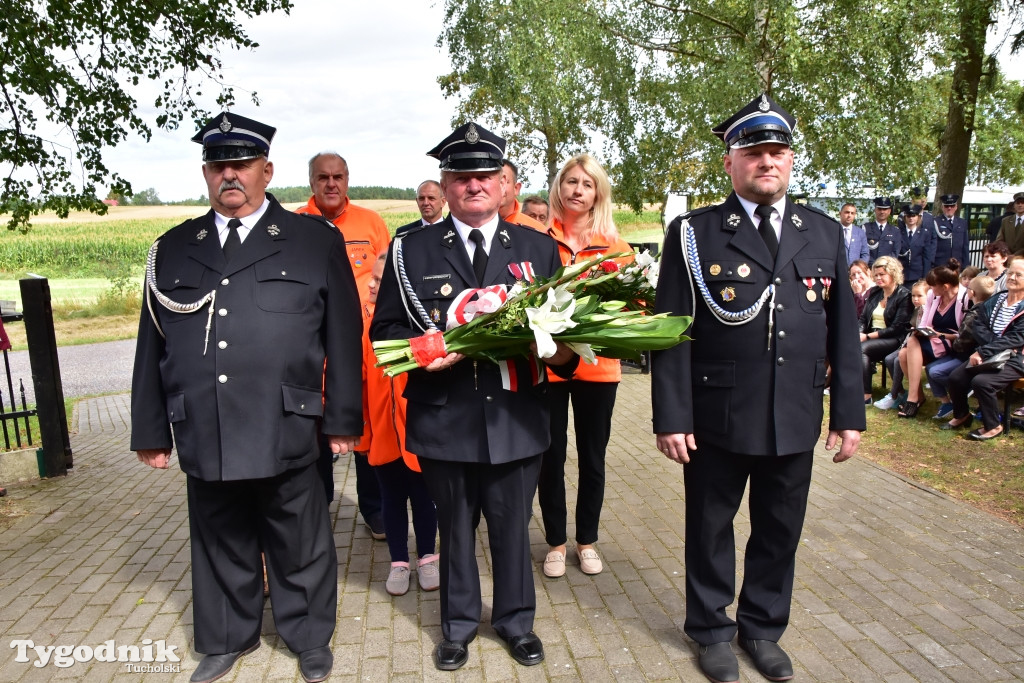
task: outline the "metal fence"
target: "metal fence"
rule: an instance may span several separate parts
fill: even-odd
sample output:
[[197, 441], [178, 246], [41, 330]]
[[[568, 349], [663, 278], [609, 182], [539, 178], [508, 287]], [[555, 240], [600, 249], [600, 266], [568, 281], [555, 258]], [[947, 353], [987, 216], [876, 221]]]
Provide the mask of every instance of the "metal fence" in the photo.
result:
[[[15, 393], [14, 379], [12, 375], [9, 356], [9, 352], [6, 348], [3, 352], [3, 358], [6, 382], [0, 389], [0, 427], [2, 431], [5, 450], [20, 449], [33, 445], [33, 436], [29, 417], [36, 416], [36, 410], [27, 408], [25, 387], [23, 379], [18, 379], [18, 394]], [[23, 319], [22, 313], [6, 313], [1, 316], [4, 325], [11, 323], [21, 323]], [[25, 439], [21, 438], [24, 431]]]

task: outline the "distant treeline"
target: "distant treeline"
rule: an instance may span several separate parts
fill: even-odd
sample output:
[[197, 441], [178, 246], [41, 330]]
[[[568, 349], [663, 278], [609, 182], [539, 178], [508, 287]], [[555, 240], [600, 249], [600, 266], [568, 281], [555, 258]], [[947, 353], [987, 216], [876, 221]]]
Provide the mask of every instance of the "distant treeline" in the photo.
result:
[[[190, 205], [207, 206], [209, 202], [206, 196], [202, 195], [197, 199], [188, 199], [179, 201], [165, 202], [161, 200], [153, 187], [136, 192], [131, 199], [112, 193], [106, 199], [115, 201], [122, 206], [133, 205], [137, 206], [166, 205]], [[355, 200], [385, 199], [390, 200], [416, 200], [416, 190], [411, 188], [403, 188], [372, 186], [350, 186], [348, 192], [349, 198]], [[306, 185], [280, 188], [268, 188], [268, 192], [272, 194], [282, 203], [306, 202], [311, 194], [310, 188]]]
[[[348, 197], [353, 200], [387, 199], [392, 200], [416, 200], [416, 190], [411, 188], [402, 188], [375, 186], [350, 186], [348, 190]], [[268, 188], [268, 192], [272, 194], [282, 203], [305, 202], [311, 195], [311, 191], [308, 185], [281, 188]]]

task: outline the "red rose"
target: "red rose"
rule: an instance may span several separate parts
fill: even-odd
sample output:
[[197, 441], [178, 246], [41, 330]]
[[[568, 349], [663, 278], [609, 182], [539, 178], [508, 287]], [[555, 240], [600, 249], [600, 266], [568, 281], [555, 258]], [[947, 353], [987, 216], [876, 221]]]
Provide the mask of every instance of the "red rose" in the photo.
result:
[[619, 267], [617, 263], [611, 260], [608, 260], [601, 262], [600, 267], [601, 270], [607, 273], [615, 272], [619, 271]]

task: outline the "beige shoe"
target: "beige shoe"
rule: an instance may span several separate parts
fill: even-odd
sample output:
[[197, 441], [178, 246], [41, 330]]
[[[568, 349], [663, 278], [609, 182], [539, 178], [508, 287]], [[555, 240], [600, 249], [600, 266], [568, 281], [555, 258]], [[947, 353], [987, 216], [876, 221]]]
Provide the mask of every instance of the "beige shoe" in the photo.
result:
[[438, 590], [440, 586], [439, 565], [439, 558], [437, 554], [433, 554], [420, 559], [417, 566], [417, 575], [420, 588], [424, 591], [429, 591]]
[[392, 565], [386, 584], [386, 589], [389, 594], [393, 596], [401, 596], [408, 592], [410, 581], [410, 571], [408, 566]]
[[580, 568], [583, 573], [590, 575], [599, 574], [603, 569], [603, 565], [597, 552], [593, 548], [581, 549], [577, 548], [576, 550], [580, 563]]
[[565, 572], [565, 562], [566, 558], [564, 553], [556, 551], [550, 551], [546, 557], [543, 566], [544, 575], [550, 578], [556, 578], [564, 576]]

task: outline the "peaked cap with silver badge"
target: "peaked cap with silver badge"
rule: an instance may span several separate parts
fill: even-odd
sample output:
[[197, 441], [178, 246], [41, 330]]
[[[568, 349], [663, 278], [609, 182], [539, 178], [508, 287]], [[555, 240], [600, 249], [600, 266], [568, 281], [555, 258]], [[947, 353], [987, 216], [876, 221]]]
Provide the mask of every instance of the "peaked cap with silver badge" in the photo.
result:
[[228, 112], [222, 112], [209, 120], [191, 140], [203, 145], [203, 161], [224, 161], [252, 159], [262, 156], [268, 156], [271, 142], [276, 132], [275, 128], [242, 116]]
[[426, 154], [439, 160], [441, 170], [455, 172], [492, 171], [501, 169], [507, 141], [471, 121], [459, 127]]
[[792, 135], [796, 125], [796, 119], [770, 97], [766, 93], [762, 93], [728, 119], [711, 130], [713, 133], [725, 142], [727, 149], [744, 148], [767, 143], [783, 144], [788, 146], [792, 144]]

